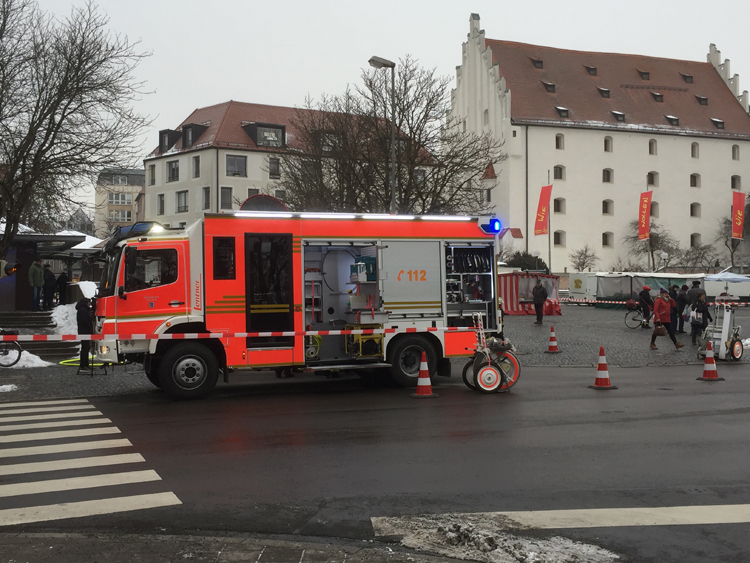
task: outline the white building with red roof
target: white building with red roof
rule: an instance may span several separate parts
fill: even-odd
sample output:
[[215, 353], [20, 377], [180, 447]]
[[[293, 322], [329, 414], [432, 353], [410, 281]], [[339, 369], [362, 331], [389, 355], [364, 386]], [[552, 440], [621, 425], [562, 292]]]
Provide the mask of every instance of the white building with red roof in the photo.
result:
[[[719, 220], [730, 215], [733, 192], [750, 187], [750, 123], [748, 91], [740, 92], [738, 75], [730, 75], [729, 60], [722, 62], [720, 52], [711, 44], [707, 62], [686, 61], [636, 55], [574, 51], [485, 38], [478, 14], [472, 14], [452, 97], [451, 117], [467, 129], [479, 133], [490, 131], [503, 140], [509, 159], [494, 168], [499, 183], [491, 196], [505, 227], [522, 229], [525, 249], [551, 261], [551, 270], [562, 273], [570, 268], [569, 254], [587, 244], [598, 254], [600, 269], [608, 269], [619, 260], [627, 263], [629, 251], [622, 238], [631, 233], [630, 223], [636, 219], [640, 192], [653, 190], [652, 218], [677, 238], [682, 249], [715, 241]], [[545, 235], [534, 236], [534, 219], [542, 186], [552, 184], [551, 240]]]

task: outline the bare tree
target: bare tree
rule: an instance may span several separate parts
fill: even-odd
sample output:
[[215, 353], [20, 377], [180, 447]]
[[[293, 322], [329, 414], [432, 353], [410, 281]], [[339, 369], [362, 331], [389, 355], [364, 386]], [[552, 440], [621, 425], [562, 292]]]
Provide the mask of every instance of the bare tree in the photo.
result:
[[76, 201], [81, 187], [92, 184], [101, 168], [132, 167], [140, 156], [136, 139], [148, 123], [147, 119], [135, 113], [131, 106], [142, 93], [142, 84], [134, 79], [133, 72], [145, 55], [136, 51], [137, 44], [108, 30], [108, 18], [98, 12], [95, 4], [89, 2], [82, 8], [73, 8], [69, 16], [59, 22], [41, 11], [33, 0], [0, 0], [0, 178], [0, 209], [6, 226], [0, 238], [0, 257], [4, 257], [22, 222], [43, 232], [57, 227], [60, 217], [68, 216], [81, 203]]
[[[297, 134], [289, 141], [290, 151], [283, 157], [279, 187], [285, 190], [288, 203], [297, 210], [368, 212], [388, 212], [392, 192], [389, 183], [391, 136], [391, 73], [372, 69], [362, 73], [362, 86], [350, 88], [338, 96], [324, 96], [318, 104], [309, 99], [298, 111], [293, 124]], [[407, 57], [398, 63], [395, 89], [396, 163], [396, 200], [398, 211], [404, 213], [486, 213], [492, 208], [487, 196], [487, 180], [482, 180], [489, 166], [501, 163], [507, 156], [501, 152], [501, 144], [488, 133], [480, 136], [463, 130], [458, 124], [447, 120], [450, 78], [435, 76], [435, 70], [422, 69], [415, 60]]]
[[653, 221], [650, 224], [650, 238], [645, 240], [639, 240], [638, 233], [638, 220], [632, 220], [629, 225], [632, 234], [624, 236], [623, 240], [630, 249], [634, 257], [647, 257], [647, 269], [656, 270], [656, 253], [666, 252], [671, 260], [679, 249], [679, 244], [669, 231]]
[[569, 255], [569, 259], [571, 260], [571, 264], [575, 270], [581, 272], [588, 268], [593, 267], [598, 263], [599, 258], [595, 251], [587, 244], [580, 249], [572, 251]]
[[630, 256], [626, 262], [618, 255], [615, 260], [610, 267], [610, 271], [615, 272], [642, 272], [648, 268], [644, 267], [640, 262], [634, 261]]

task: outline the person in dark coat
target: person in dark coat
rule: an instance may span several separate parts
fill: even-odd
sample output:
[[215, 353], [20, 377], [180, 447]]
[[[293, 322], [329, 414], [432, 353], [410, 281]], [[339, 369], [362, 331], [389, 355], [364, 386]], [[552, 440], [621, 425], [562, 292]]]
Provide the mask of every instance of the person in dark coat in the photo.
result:
[[56, 286], [58, 293], [58, 301], [60, 305], [67, 305], [67, 294], [68, 276], [64, 270], [58, 277], [56, 281]]
[[56, 279], [50, 268], [50, 264], [45, 264], [43, 274], [44, 283], [43, 288], [43, 310], [47, 311], [51, 311], [53, 307], [53, 300], [56, 287]]
[[691, 339], [693, 345], [697, 345], [697, 337], [702, 334], [707, 326], [709, 321], [714, 322], [710, 314], [708, 306], [705, 301], [706, 293], [701, 291], [692, 306], [694, 312], [702, 317], [700, 322], [691, 318]]
[[[90, 307], [90, 302], [88, 298], [82, 298], [76, 306], [77, 314], [77, 322], [78, 334], [93, 334], [94, 330]], [[89, 364], [90, 340], [81, 340], [81, 347], [79, 369], [89, 369]]]
[[647, 286], [644, 286], [642, 291], [639, 294], [639, 305], [643, 315], [642, 328], [649, 328], [649, 323], [651, 316], [651, 311], [654, 305], [654, 302], [650, 294], [651, 287]]
[[684, 331], [684, 325], [685, 321], [684, 316], [685, 311], [689, 304], [687, 293], [688, 289], [688, 285], [683, 285], [677, 293], [676, 304], [677, 302], [677, 307], [678, 323], [676, 328], [679, 329], [675, 332], [684, 334], [687, 331]]
[[537, 278], [536, 284], [532, 290], [533, 300], [537, 319], [534, 324], [542, 324], [543, 312], [543, 307], [548, 295], [547, 291], [541, 283], [541, 279]]
[[703, 289], [701, 289], [700, 285], [700, 281], [694, 280], [692, 283], [692, 287], [687, 292], [688, 301], [690, 305], [694, 304], [697, 298], [700, 293], [705, 293]]

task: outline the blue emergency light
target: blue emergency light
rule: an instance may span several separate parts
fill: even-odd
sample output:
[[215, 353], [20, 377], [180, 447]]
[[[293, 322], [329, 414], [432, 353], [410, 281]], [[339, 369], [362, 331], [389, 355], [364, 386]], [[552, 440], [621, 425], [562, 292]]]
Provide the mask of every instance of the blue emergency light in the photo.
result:
[[487, 234], [496, 234], [500, 232], [501, 228], [501, 223], [499, 219], [495, 217], [489, 217], [485, 218], [480, 218], [479, 222], [479, 226], [482, 231]]

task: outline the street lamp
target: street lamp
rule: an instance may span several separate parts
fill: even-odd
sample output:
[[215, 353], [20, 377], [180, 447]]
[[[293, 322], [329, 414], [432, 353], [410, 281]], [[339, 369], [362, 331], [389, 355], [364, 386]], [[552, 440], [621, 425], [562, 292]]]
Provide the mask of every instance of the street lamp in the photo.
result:
[[368, 62], [373, 67], [377, 69], [387, 68], [391, 68], [391, 118], [391, 131], [390, 164], [389, 183], [391, 192], [390, 211], [393, 214], [397, 213], [396, 196], [395, 165], [395, 123], [396, 119], [395, 98], [395, 63], [389, 60], [375, 56], [374, 55]]
[[532, 254], [535, 258], [535, 270], [538, 271], [538, 259], [540, 255], [540, 253], [537, 249], [537, 251], [533, 251]]

